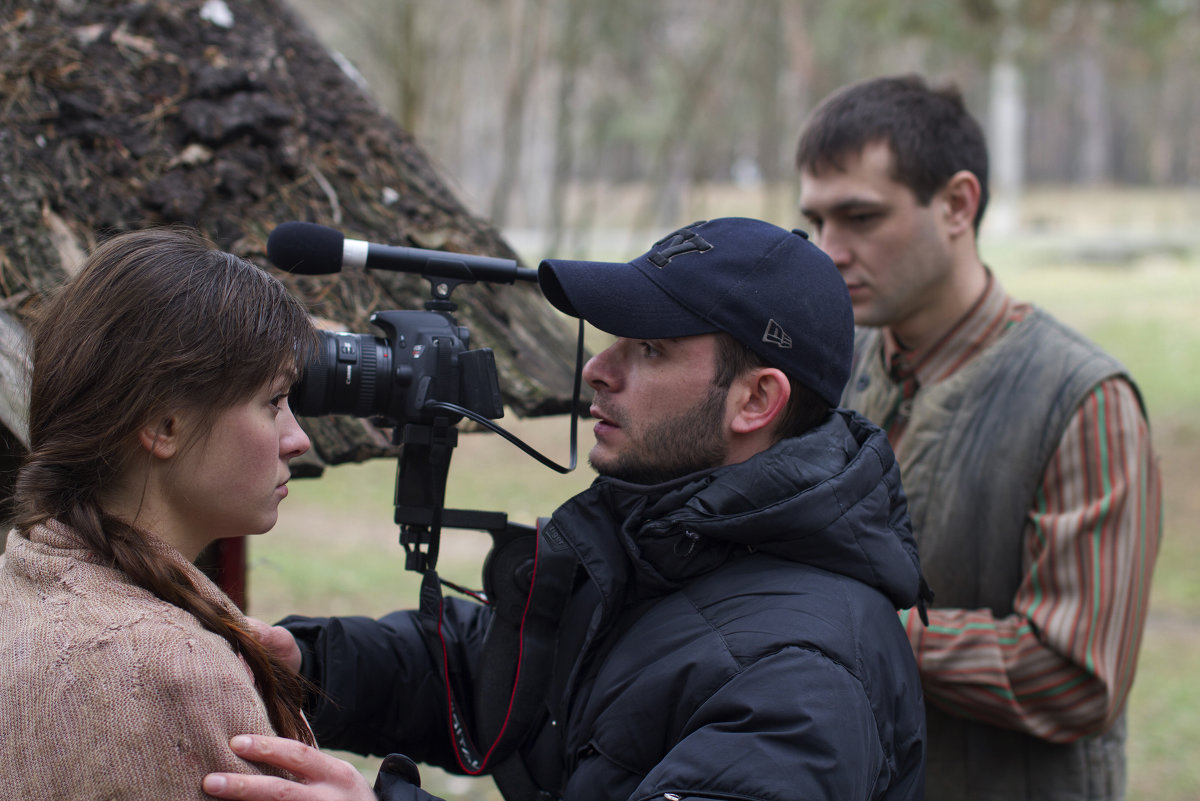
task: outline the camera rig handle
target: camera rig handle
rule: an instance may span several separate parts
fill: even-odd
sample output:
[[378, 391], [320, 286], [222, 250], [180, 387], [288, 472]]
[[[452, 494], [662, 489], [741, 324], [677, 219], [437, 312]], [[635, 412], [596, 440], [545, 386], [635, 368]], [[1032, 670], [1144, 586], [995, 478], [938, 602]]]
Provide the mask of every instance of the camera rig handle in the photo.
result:
[[[401, 526], [400, 541], [406, 553], [406, 569], [422, 572], [419, 618], [426, 647], [438, 668], [452, 722], [451, 737], [460, 769], [475, 776], [505, 760], [524, 738], [541, 708], [540, 701], [552, 668], [559, 616], [571, 588], [578, 563], [574, 553], [554, 530], [509, 523], [506, 513], [444, 509], [444, 495], [450, 459], [459, 433], [450, 417], [438, 415], [431, 424], [410, 423], [397, 435], [403, 446], [397, 476], [395, 520]], [[475, 667], [464, 663], [460, 654], [447, 651], [441, 638], [444, 581], [435, 573], [441, 526], [486, 530], [494, 541], [483, 571], [485, 593], [477, 598], [490, 606], [493, 613]]]
[[497, 532], [505, 530], [509, 525], [506, 513], [472, 510], [444, 509], [444, 500], [452, 449], [457, 446], [458, 430], [448, 416], [437, 416], [431, 424], [407, 423], [399, 433], [399, 442], [402, 446], [397, 473], [395, 496], [395, 521], [400, 527], [400, 543], [406, 552], [406, 569], [423, 573], [436, 569], [442, 527], [459, 528]]

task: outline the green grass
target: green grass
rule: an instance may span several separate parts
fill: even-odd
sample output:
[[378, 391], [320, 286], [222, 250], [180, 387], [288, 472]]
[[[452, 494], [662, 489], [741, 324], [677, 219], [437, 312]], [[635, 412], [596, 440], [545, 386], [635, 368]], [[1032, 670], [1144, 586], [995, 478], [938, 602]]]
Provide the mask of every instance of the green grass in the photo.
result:
[[1138, 677], [1131, 694], [1128, 737], [1129, 789], [1128, 797], [1131, 801], [1172, 799], [1193, 800], [1200, 797], [1200, 761], [1196, 760], [1196, 747], [1200, 740], [1200, 684], [1195, 679], [1200, 673], [1200, 643], [1196, 636], [1196, 624], [1193, 620], [1185, 624], [1161, 623], [1148, 631], [1141, 654]]
[[1200, 251], [1184, 257], [1155, 259], [1149, 264], [1118, 267], [1087, 266], [1038, 247], [1008, 247], [998, 250], [989, 261], [1008, 290], [1020, 298], [1032, 300], [1105, 347], [1126, 365], [1138, 382], [1153, 419], [1193, 414], [1200, 406], [1200, 371], [1196, 370], [1200, 344]]
[[[983, 255], [1012, 294], [1037, 303], [1099, 343], [1124, 362], [1139, 383], [1149, 409], [1164, 476], [1165, 536], [1158, 566], [1138, 677], [1129, 702], [1129, 800], [1190, 801], [1200, 797], [1200, 765], [1194, 756], [1200, 738], [1200, 582], [1200, 495], [1191, 488], [1200, 466], [1200, 248], [1148, 249], [1118, 263], [1099, 266], [1081, 257], [1078, 244], [1102, 241], [1123, 230], [1116, 221], [1194, 225], [1185, 210], [1199, 206], [1193, 196], [1138, 194], [1130, 199], [1053, 194], [1032, 199], [1027, 219], [1084, 232], [1077, 240], [1019, 237], [984, 241]], [[252, 613], [271, 620], [292, 611], [313, 614], [382, 613], [417, 603], [417, 576], [406, 571], [391, 514], [395, 463], [381, 461], [331, 468], [321, 480], [295, 481], [275, 531], [251, 542], [250, 604]], [[530, 523], [591, 482], [586, 463], [566, 477], [549, 471], [492, 434], [464, 434], [452, 461], [448, 506], [507, 511], [513, 520]], [[474, 587], [488, 538], [477, 533], [449, 531], [443, 534], [442, 574]], [[567, 418], [532, 421], [505, 420], [559, 463], [568, 459]], [[495, 797], [490, 781], [457, 779], [424, 769], [428, 789], [450, 798]], [[579, 433], [583, 455], [592, 443], [588, 424]], [[375, 760], [354, 760], [366, 774], [373, 773]], [[714, 216], [696, 207], [694, 218]]]

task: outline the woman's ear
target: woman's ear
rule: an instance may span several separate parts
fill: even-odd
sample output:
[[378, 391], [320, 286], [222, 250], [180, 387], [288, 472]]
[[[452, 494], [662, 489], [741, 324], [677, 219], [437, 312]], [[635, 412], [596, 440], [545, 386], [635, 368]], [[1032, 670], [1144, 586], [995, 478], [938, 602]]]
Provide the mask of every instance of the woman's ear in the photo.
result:
[[782, 418], [790, 395], [790, 382], [781, 370], [774, 368], [764, 367], [751, 370], [733, 382], [737, 391], [730, 396], [734, 404], [730, 426], [734, 434], [748, 434], [767, 429]]
[[173, 414], [145, 424], [138, 430], [138, 440], [141, 447], [154, 457], [162, 459], [171, 459], [179, 450], [179, 422]]

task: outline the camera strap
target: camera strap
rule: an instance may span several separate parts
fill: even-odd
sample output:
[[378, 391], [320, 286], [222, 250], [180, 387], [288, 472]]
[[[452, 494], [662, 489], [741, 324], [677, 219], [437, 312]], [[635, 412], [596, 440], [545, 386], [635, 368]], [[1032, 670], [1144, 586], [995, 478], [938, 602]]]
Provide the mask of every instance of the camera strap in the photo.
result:
[[515, 750], [544, 709], [545, 692], [553, 670], [558, 624], [574, 581], [578, 561], [571, 547], [542, 519], [537, 528], [513, 525], [501, 532], [492, 532], [495, 543], [484, 565], [484, 588], [492, 614], [479, 651], [473, 654], [448, 642], [444, 634], [444, 599], [440, 580], [433, 569], [426, 570], [421, 584], [420, 615], [425, 642], [438, 667], [446, 697], [449, 728], [459, 767], [467, 774], [478, 775], [502, 761]]

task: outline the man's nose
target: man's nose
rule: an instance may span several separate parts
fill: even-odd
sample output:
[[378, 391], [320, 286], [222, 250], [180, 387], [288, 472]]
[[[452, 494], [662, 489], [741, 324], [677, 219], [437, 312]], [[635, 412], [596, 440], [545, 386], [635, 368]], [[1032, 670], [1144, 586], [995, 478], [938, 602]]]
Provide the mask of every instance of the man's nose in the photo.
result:
[[840, 234], [834, 226], [826, 224], [819, 235], [813, 240], [821, 250], [825, 252], [839, 269], [847, 268], [852, 260], [851, 249], [846, 238]]
[[613, 390], [618, 382], [619, 373], [616, 368], [617, 356], [616, 352], [620, 343], [618, 342], [593, 356], [585, 363], [582, 374], [584, 380], [594, 389]]

